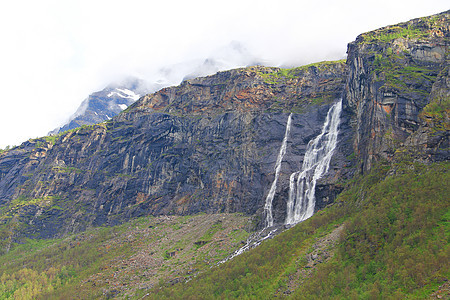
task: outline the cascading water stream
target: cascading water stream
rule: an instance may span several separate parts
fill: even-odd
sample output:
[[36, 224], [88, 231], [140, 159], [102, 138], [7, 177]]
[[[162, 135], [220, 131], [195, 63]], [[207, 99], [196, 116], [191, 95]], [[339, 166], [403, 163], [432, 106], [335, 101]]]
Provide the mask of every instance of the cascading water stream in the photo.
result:
[[251, 235], [247, 240], [245, 245], [236, 251], [231, 255], [218, 263], [221, 264], [243, 253], [244, 252], [257, 246], [263, 241], [267, 239], [272, 237], [277, 230], [277, 228], [273, 229], [266, 229], [273, 226], [272, 204], [273, 200], [276, 190], [278, 180], [281, 168], [281, 164], [284, 156], [286, 152], [287, 142], [291, 127], [292, 114], [290, 114], [287, 121], [285, 133], [278, 155], [275, 165], [275, 176], [268, 194], [266, 198], [264, 210], [266, 215], [265, 226], [262, 230], [256, 233]]
[[307, 219], [313, 215], [315, 206], [315, 188], [317, 180], [328, 172], [330, 161], [337, 143], [338, 132], [338, 128], [340, 121], [340, 115], [342, 108], [342, 100], [332, 106], [329, 110], [321, 132], [316, 138], [309, 143], [305, 155], [301, 171], [292, 173], [290, 177], [290, 183], [289, 196], [287, 204], [287, 215], [285, 225], [292, 225], [298, 223]]
[[275, 167], [275, 177], [268, 194], [266, 198], [264, 210], [265, 210], [266, 217], [265, 228], [273, 226], [272, 204], [273, 200], [275, 194], [280, 171], [281, 169], [281, 163], [286, 152], [287, 142], [291, 127], [292, 114], [290, 114], [287, 121], [286, 129], [285, 133], [276, 162]]
[[267, 232], [266, 228], [262, 230], [251, 235], [247, 240], [244, 246], [243, 246], [237, 250], [232, 254], [226, 258], [221, 261], [217, 263], [218, 265], [224, 263], [245, 252], [258, 246], [265, 240], [271, 238], [276, 234], [277, 228], [273, 229], [267, 229], [271, 231]]
[[[330, 107], [321, 132], [316, 138], [309, 143], [305, 155], [302, 170], [291, 174], [289, 196], [287, 206], [287, 212], [286, 225], [292, 225], [307, 219], [314, 213], [315, 197], [315, 189], [316, 181], [328, 171], [329, 165], [332, 155], [337, 143], [338, 127], [340, 120], [340, 114], [342, 107], [342, 100]], [[291, 129], [292, 113], [288, 118], [285, 133], [275, 165], [275, 177], [267, 196], [264, 209], [266, 214], [265, 228], [249, 237], [245, 245], [236, 251], [231, 255], [218, 263], [218, 265], [223, 263], [241, 254], [246, 251], [259, 245], [261, 242], [274, 236], [277, 229], [269, 228], [273, 226], [272, 203], [276, 190], [278, 180], [281, 169], [281, 164], [286, 152], [287, 142]]]

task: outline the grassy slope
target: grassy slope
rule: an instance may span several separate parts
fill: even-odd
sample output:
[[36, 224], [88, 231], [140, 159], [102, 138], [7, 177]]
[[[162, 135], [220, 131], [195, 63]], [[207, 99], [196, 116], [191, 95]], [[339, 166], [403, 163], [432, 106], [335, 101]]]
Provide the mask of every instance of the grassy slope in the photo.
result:
[[210, 266], [233, 252], [248, 235], [245, 229], [249, 218], [233, 214], [206, 215], [202, 214], [197, 216], [143, 217], [115, 227], [92, 229], [80, 234], [57, 240], [30, 240], [22, 245], [17, 245], [7, 254], [0, 256], [0, 299], [79, 299], [117, 297], [123, 298], [129, 296], [133, 298], [146, 293], [148, 289], [163, 282], [170, 281], [175, 282], [180, 278], [187, 278]]
[[[354, 180], [341, 195], [337, 203], [306, 221], [284, 232], [273, 239], [221, 266], [199, 276], [190, 282], [154, 290], [149, 297], [156, 299], [238, 298], [243, 299], [257, 299], [272, 298], [275, 294], [279, 297], [290, 295], [297, 299], [329, 299], [426, 298], [449, 277], [449, 206], [448, 195], [449, 185], [448, 162], [429, 166], [418, 164], [405, 163], [394, 166], [395, 175], [390, 167], [382, 166], [363, 177]], [[308, 257], [317, 247], [316, 241], [325, 236], [343, 223], [345, 227], [340, 240], [333, 249], [324, 249], [330, 257], [312, 267]], [[297, 287], [294, 292], [291, 287]]]

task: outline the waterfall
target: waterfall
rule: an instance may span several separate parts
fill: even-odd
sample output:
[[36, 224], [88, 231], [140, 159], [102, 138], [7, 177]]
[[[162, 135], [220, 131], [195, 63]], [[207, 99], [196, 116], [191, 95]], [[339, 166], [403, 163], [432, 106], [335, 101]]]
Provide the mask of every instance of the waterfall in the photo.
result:
[[[301, 171], [292, 173], [290, 177], [289, 192], [289, 196], [287, 204], [287, 213], [286, 224], [291, 225], [305, 220], [313, 215], [315, 203], [315, 189], [316, 181], [328, 171], [330, 161], [337, 143], [338, 128], [342, 106], [342, 101], [339, 101], [330, 108], [321, 132], [317, 137], [308, 144]], [[287, 121], [285, 133], [278, 155], [275, 166], [275, 177], [273, 181], [269, 192], [267, 196], [264, 209], [266, 214], [265, 228], [249, 237], [244, 246], [237, 250], [231, 255], [218, 263], [219, 265], [239, 255], [248, 250], [258, 246], [261, 242], [274, 236], [278, 228], [268, 228], [273, 226], [272, 203], [276, 190], [278, 180], [281, 169], [281, 164], [286, 152], [287, 142], [291, 128], [292, 114], [290, 114]]]
[[315, 191], [316, 181], [324, 175], [328, 171], [331, 158], [337, 143], [338, 127], [340, 120], [340, 115], [342, 107], [342, 100], [332, 106], [329, 110], [321, 132], [315, 139], [309, 142], [305, 155], [301, 171], [292, 173], [290, 177], [289, 192], [287, 206], [287, 215], [285, 223], [291, 225], [305, 220], [313, 215], [315, 206]]
[[272, 203], [275, 194], [280, 171], [281, 169], [281, 163], [286, 152], [287, 142], [291, 126], [292, 114], [290, 114], [287, 121], [285, 134], [280, 149], [276, 162], [275, 167], [275, 177], [268, 194], [266, 198], [264, 210], [265, 210], [266, 218], [265, 227], [269, 227], [273, 226]]

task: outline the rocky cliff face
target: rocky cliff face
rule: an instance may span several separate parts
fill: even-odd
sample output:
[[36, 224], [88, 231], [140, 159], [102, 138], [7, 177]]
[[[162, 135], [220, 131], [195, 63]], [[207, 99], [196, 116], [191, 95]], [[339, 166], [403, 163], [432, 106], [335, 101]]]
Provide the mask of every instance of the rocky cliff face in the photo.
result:
[[289, 113], [293, 112], [291, 133], [288, 143], [288, 150], [282, 165], [281, 179], [274, 200], [275, 222], [284, 222], [286, 202], [289, 185], [289, 174], [300, 168], [307, 143], [319, 133], [330, 105], [341, 97], [346, 73], [345, 62], [320, 64], [288, 70], [274, 68], [256, 67], [221, 72], [212, 76], [185, 81], [178, 87], [166, 88], [154, 94], [145, 96], [117, 117], [108, 122], [63, 133], [54, 141], [42, 139], [28, 142], [0, 157], [0, 202], [6, 211], [1, 220], [20, 235], [47, 237], [83, 230], [90, 226], [117, 223], [129, 218], [147, 214], [192, 214], [200, 212], [239, 212], [262, 215], [265, 197], [273, 180], [276, 157], [283, 138]]
[[[449, 11], [438, 15], [413, 20], [360, 35], [357, 39], [348, 45], [348, 57], [349, 75], [347, 79], [344, 100], [347, 112], [353, 115], [352, 123], [355, 130], [354, 145], [355, 152], [360, 156], [362, 171], [368, 171], [375, 160], [384, 159], [391, 160], [398, 151], [410, 150], [419, 156], [436, 159], [448, 159], [448, 151], [449, 61]], [[425, 118], [426, 112], [433, 109], [433, 105], [440, 108], [445, 116], [440, 122], [446, 125], [438, 132], [430, 129], [433, 117]]]
[[70, 131], [58, 136], [29, 141], [8, 152], [0, 154], [0, 234], [12, 240], [22, 237], [51, 237], [79, 231], [91, 226], [117, 223], [141, 215], [241, 212], [259, 217], [256, 223], [263, 225], [265, 199], [275, 176], [275, 165], [285, 132], [288, 117], [292, 112], [292, 124], [273, 202], [274, 223], [283, 223], [286, 217], [286, 205], [289, 189], [289, 175], [301, 168], [307, 144], [320, 133], [329, 107], [343, 97], [344, 110], [342, 114], [337, 145], [328, 174], [318, 182], [316, 189], [316, 210], [328, 205], [342, 189], [341, 183], [359, 170], [366, 173], [377, 160], [396, 160], [406, 153], [416, 159], [448, 160], [449, 69], [448, 65], [449, 25], [447, 13], [415, 20], [360, 35], [355, 42], [349, 44], [347, 62], [322, 63], [288, 70], [262, 67], [252, 67], [222, 72], [212, 76], [187, 80], [177, 87], [166, 88], [140, 99], [115, 118], [107, 122]]

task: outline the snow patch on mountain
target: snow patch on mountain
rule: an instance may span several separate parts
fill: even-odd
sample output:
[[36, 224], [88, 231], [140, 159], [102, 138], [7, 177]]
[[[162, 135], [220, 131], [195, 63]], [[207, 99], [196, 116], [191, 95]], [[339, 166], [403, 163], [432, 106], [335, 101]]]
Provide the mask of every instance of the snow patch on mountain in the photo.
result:
[[107, 96], [109, 98], [115, 95], [122, 98], [132, 99], [133, 101], [137, 101], [140, 97], [140, 95], [135, 93], [132, 91], [128, 89], [126, 89], [116, 88], [115, 91], [110, 92]]

